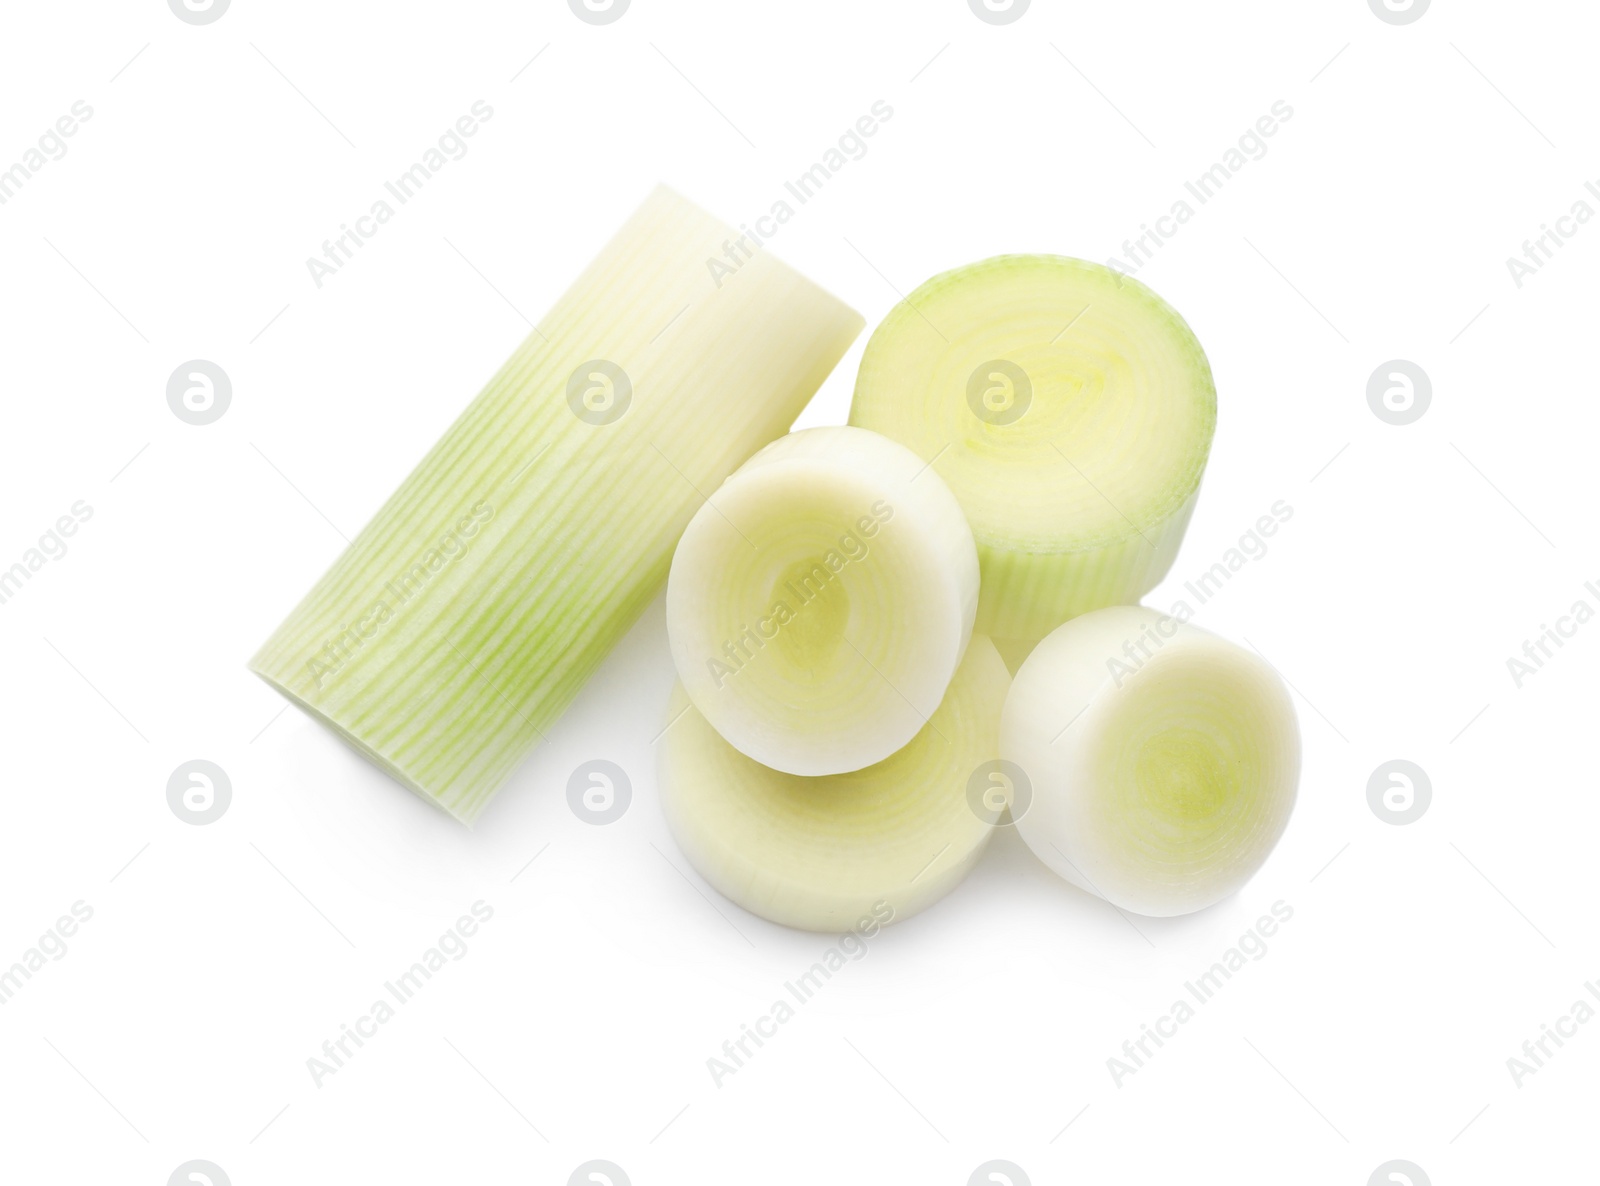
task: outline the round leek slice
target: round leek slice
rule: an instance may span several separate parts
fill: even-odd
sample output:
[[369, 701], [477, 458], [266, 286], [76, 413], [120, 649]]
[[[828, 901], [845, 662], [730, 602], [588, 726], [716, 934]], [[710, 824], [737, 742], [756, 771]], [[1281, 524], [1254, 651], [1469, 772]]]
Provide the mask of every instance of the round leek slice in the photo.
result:
[[1292, 701], [1279, 675], [1259, 656], [1196, 627], [1144, 607], [1113, 607], [1076, 617], [1044, 638], [1016, 674], [1003, 712], [1001, 755], [1020, 770], [1032, 795], [1016, 821], [1019, 833], [1040, 860], [1071, 882], [1127, 911], [1154, 916], [1180, 915], [1204, 908], [1235, 892], [1261, 867], [1285, 829], [1295, 801], [1300, 765], [1299, 731]]
[[945, 895], [973, 866], [993, 832], [1001, 806], [968, 791], [997, 762], [1000, 713], [1011, 678], [993, 645], [982, 635], [974, 637], [942, 703], [910, 744], [882, 762], [850, 773], [810, 779], [763, 767], [726, 742], [691, 703], [681, 682], [674, 690], [658, 764], [662, 811], [682, 851], [707, 882], [740, 906], [775, 923], [816, 931], [847, 929], [866, 917], [904, 919]]
[[977, 603], [979, 571], [972, 535], [956, 499], [935, 472], [903, 446], [863, 429], [838, 426], [795, 432], [768, 445], [735, 471], [697, 512], [678, 544], [669, 575], [666, 610], [671, 648], [680, 678], [697, 709], [736, 749], [766, 765], [791, 774], [817, 776], [857, 770], [886, 758], [910, 742], [938, 707], [969, 641]]
[[1145, 285], [1098, 264], [1059, 256], [1015, 255], [993, 258], [935, 276], [894, 309], [875, 331], [864, 352], [849, 422], [900, 440], [939, 471], [964, 507], [978, 545], [983, 585], [976, 629], [994, 637], [1036, 641], [1068, 618], [1104, 606], [1135, 602], [1167, 574], [1186, 528], [1210, 448], [1215, 422], [1215, 390], [1209, 365], [1193, 333], [1177, 312]]

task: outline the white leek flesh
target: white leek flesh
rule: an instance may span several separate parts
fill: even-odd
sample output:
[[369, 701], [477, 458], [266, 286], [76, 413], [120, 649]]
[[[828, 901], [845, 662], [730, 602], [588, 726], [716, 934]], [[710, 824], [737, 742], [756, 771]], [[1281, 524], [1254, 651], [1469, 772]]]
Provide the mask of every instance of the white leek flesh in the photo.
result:
[[662, 586], [674, 545], [702, 497], [762, 445], [784, 433], [863, 327], [859, 315], [764, 251], [718, 287], [705, 266], [737, 232], [664, 187], [645, 201], [253, 658], [251, 668], [414, 792], [470, 822], [576, 696], [582, 685]]
[[942, 474], [968, 514], [982, 561], [983, 587], [976, 629], [999, 639], [1037, 640], [1068, 618], [1104, 606], [1134, 603], [1168, 573], [1186, 528], [1210, 449], [1215, 422], [1215, 390], [1208, 362], [1192, 331], [1174, 309], [1142, 283], [1095, 263], [1049, 255], [1010, 255], [990, 259], [935, 276], [894, 309], [871, 336], [860, 367], [850, 421], [903, 442]]
[[975, 634], [942, 703], [910, 744], [884, 761], [851, 773], [810, 778], [781, 773], [755, 762], [725, 741], [691, 703], [681, 683], [674, 690], [658, 764], [662, 810], [682, 852], [706, 881], [739, 906], [775, 923], [818, 932], [847, 928], [866, 915], [906, 919], [946, 895], [975, 864], [991, 836], [1003, 804], [972, 795], [971, 786], [997, 764], [1000, 713], [1011, 678], [990, 640]]
[[1039, 859], [1069, 881], [1127, 911], [1152, 916], [1180, 915], [1204, 908], [1235, 892], [1261, 867], [1285, 829], [1295, 802], [1300, 765], [1299, 731], [1293, 704], [1281, 677], [1255, 653], [1146, 607], [1113, 607], [1076, 617], [1044, 638], [1016, 674], [1003, 712], [1001, 754], [1023, 772], [1032, 794], [1017, 823], [1019, 833]]
[[805, 430], [779, 439], [752, 457], [713, 494], [685, 531], [673, 559], [665, 604], [669, 637], [679, 676], [699, 713], [740, 752], [781, 772], [809, 776], [844, 773], [880, 762], [911, 742], [940, 704], [970, 639], [978, 596], [979, 570], [972, 535], [957, 501], [939, 477], [905, 447], [864, 429], [839, 426]]

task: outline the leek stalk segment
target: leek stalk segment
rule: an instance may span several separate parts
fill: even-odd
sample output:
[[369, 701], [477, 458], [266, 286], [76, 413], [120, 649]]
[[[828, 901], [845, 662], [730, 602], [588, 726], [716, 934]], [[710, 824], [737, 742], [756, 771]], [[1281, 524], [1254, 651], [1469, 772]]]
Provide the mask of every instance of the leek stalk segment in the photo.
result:
[[547, 731], [664, 583], [674, 545], [704, 496], [760, 447], [784, 433], [863, 327], [858, 314], [763, 251], [717, 288], [705, 267], [738, 232], [663, 187], [645, 201], [266, 642], [250, 664], [253, 670], [404, 785], [469, 823]]
[[1288, 824], [1296, 798], [1301, 752], [1296, 714], [1285, 683], [1260, 656], [1205, 631], [1144, 607], [1112, 607], [1077, 617], [1044, 638], [1015, 674], [1002, 717], [1001, 754], [1025, 775], [1032, 797], [1016, 822], [1020, 835], [1043, 862], [1069, 881], [1125, 910], [1156, 917], [1197, 911], [1235, 892], [1262, 866]]
[[842, 930], [868, 914], [901, 920], [927, 907], [951, 890], [975, 864], [993, 832], [1001, 805], [986, 804], [980, 791], [997, 762], [1000, 712], [1011, 678], [990, 640], [975, 634], [939, 708], [909, 744], [885, 760], [861, 770], [823, 777], [801, 777], [766, 768], [730, 745], [694, 706], [681, 683], [674, 690], [660, 752], [658, 780], [663, 811], [683, 854], [713, 887], [743, 908], [776, 923], [814, 931]]
[[810, 776], [842, 773], [880, 762], [911, 741], [938, 707], [971, 636], [978, 598], [979, 569], [972, 535], [957, 501], [937, 474], [903, 446], [864, 429], [840, 426], [794, 432], [758, 452], [717, 490], [689, 524], [673, 559], [667, 594], [667, 629], [678, 674], [697, 709], [737, 750], [786, 773]]
[[894, 309], [871, 336], [861, 363], [849, 422], [898, 439], [935, 468], [955, 492], [972, 526], [982, 565], [982, 595], [975, 629], [996, 638], [1035, 641], [1075, 614], [1136, 601], [1166, 576], [1187, 527], [1209, 452], [1216, 416], [1215, 389], [1206, 356], [1183, 318], [1147, 286], [1098, 264], [1054, 255], [1000, 256], [935, 276]]

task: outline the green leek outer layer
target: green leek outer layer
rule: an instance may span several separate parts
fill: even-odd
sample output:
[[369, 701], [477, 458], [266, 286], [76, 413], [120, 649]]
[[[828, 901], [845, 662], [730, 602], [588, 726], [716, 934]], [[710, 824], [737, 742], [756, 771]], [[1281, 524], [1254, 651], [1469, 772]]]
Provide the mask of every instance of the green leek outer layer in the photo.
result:
[[845, 930], [867, 915], [903, 920], [941, 898], [968, 873], [989, 841], [1002, 808], [986, 796], [997, 763], [999, 719], [1011, 677], [989, 639], [974, 635], [939, 707], [909, 745], [879, 763], [850, 773], [813, 777], [785, 774], [761, 765], [726, 742], [693, 706], [681, 682], [674, 690], [660, 752], [658, 780], [663, 812], [683, 854], [713, 887], [743, 908], [779, 924], [815, 931]]
[[1287, 826], [1296, 798], [1301, 753], [1298, 725], [1289, 691], [1274, 670], [1253, 652], [1146, 607], [1105, 608], [1075, 618], [1045, 637], [1016, 673], [1002, 717], [1001, 756], [1019, 770], [1032, 795], [1016, 820], [1019, 834], [1042, 861], [1072, 883], [1126, 910], [1155, 917], [1185, 914], [1208, 906], [1238, 890], [1262, 865]]
[[252, 659], [252, 669], [406, 786], [468, 823], [544, 735], [664, 583], [674, 545], [704, 496], [757, 449], [785, 432], [863, 327], [860, 316], [764, 251], [716, 283], [707, 264], [737, 232], [663, 187], [645, 201]]
[[1188, 524], [1216, 426], [1215, 388], [1205, 355], [1183, 318], [1147, 286], [1095, 263], [1055, 256], [1016, 255], [990, 259], [935, 276], [894, 309], [872, 335], [864, 353], [849, 422], [900, 440], [935, 468], [955, 493], [970, 521], [982, 566], [982, 592], [975, 629], [996, 638], [1036, 641], [1068, 618], [1104, 606], [1134, 602], [1167, 575]]

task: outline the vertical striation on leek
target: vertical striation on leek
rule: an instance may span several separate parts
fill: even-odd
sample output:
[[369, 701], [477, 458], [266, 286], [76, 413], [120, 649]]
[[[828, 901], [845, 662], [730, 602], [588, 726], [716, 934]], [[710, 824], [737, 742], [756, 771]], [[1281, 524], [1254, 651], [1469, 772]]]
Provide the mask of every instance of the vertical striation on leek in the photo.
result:
[[784, 433], [863, 327], [856, 313], [764, 251], [717, 286], [706, 266], [738, 232], [663, 187], [646, 200], [256, 654], [250, 668], [405, 785], [466, 823], [474, 820], [663, 585], [677, 539], [707, 494], [756, 450]]

